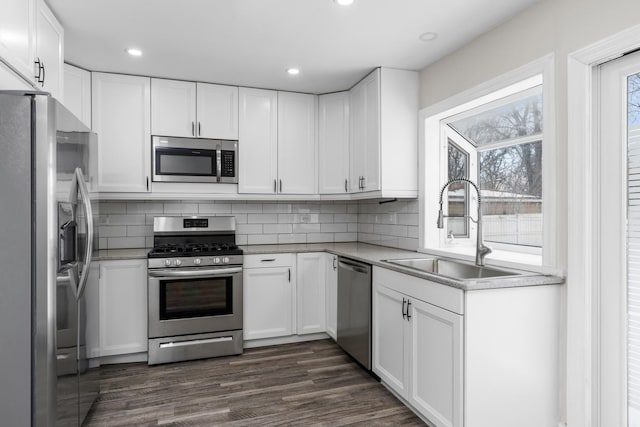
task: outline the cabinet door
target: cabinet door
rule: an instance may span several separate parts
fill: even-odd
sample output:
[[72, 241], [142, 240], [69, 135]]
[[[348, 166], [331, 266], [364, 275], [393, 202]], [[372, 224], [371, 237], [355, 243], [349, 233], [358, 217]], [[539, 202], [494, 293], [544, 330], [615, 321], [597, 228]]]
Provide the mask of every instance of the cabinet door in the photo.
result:
[[92, 126], [98, 137], [97, 161], [98, 165], [98, 191], [107, 192], [147, 192], [149, 185], [151, 139], [150, 134], [150, 78], [102, 73], [92, 73]]
[[372, 73], [363, 81], [365, 96], [364, 130], [365, 134], [364, 151], [364, 179], [363, 181], [364, 191], [374, 191], [380, 189], [380, 70], [378, 69]]
[[317, 185], [316, 162], [316, 132], [315, 128], [316, 108], [316, 99], [314, 95], [286, 92], [278, 92], [278, 189], [280, 193], [289, 194], [315, 194]]
[[293, 335], [294, 304], [293, 293], [295, 275], [291, 267], [275, 267], [273, 268], [245, 268], [243, 274], [243, 332], [245, 340]]
[[265, 194], [276, 193], [277, 173], [278, 123], [277, 117], [278, 111], [277, 107], [278, 103], [277, 92], [265, 90], [245, 88], [239, 88], [240, 102], [239, 125], [239, 180], [238, 189], [239, 193], [260, 193]]
[[337, 340], [337, 286], [338, 278], [337, 261], [337, 256], [332, 254], [325, 254], [325, 267], [326, 271], [325, 284], [325, 313], [326, 330], [327, 334], [335, 340]]
[[36, 27], [37, 34], [36, 43], [36, 55], [44, 69], [42, 78], [44, 82], [38, 85], [45, 91], [50, 92], [53, 97], [61, 101], [63, 101], [63, 60], [64, 32], [62, 27], [43, 0], [38, 0]]
[[36, 0], [3, 0], [0, 18], [0, 56], [19, 72], [26, 78], [33, 82], [34, 61], [33, 57], [35, 44], [35, 16]]
[[68, 64], [64, 64], [64, 105], [89, 128], [91, 128], [91, 73], [85, 70], [72, 66]]
[[146, 260], [135, 260], [104, 261], [100, 263], [100, 332], [101, 356], [137, 353], [147, 351], [147, 271]]
[[411, 365], [410, 370], [411, 374], [409, 402], [438, 427], [456, 427], [462, 425], [463, 392], [462, 360], [462, 316], [412, 298], [409, 311], [411, 317], [409, 324], [410, 331]]
[[339, 92], [331, 94], [319, 96], [318, 144], [319, 194], [338, 194], [348, 192], [349, 168], [349, 92]]
[[238, 87], [199, 83], [197, 83], [197, 133], [198, 137], [219, 139], [234, 140], [238, 140]]
[[404, 314], [406, 307], [407, 296], [376, 283], [374, 287], [373, 302], [373, 370], [384, 382], [401, 396], [407, 399], [408, 393], [409, 364], [408, 337], [405, 331], [408, 323]]
[[366, 100], [364, 83], [361, 82], [350, 91], [350, 154], [349, 158], [350, 164], [350, 173], [349, 188], [350, 192], [357, 192], [362, 190], [360, 187], [365, 171], [365, 144], [366, 140], [365, 127]]
[[196, 83], [162, 79], [151, 79], [151, 107], [152, 117], [151, 130], [153, 135], [171, 136], [180, 137], [196, 137]]
[[326, 268], [325, 253], [299, 253], [297, 256], [297, 281], [296, 285], [297, 305], [297, 335], [313, 333], [325, 332], [326, 328], [325, 323], [325, 276]]

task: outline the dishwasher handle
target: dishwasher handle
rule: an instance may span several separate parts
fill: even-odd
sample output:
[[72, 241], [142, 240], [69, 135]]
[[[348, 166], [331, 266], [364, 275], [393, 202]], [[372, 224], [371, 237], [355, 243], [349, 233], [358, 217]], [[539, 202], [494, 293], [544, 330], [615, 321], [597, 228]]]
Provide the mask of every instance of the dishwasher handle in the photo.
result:
[[358, 264], [353, 264], [342, 259], [339, 259], [338, 265], [341, 268], [359, 273], [368, 274], [370, 273], [370, 268], [368, 265]]

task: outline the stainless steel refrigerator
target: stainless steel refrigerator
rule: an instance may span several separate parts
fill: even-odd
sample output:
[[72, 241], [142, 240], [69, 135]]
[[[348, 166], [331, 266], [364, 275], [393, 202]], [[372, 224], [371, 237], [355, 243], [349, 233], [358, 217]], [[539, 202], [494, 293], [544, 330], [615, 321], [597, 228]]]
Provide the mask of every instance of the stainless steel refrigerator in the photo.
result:
[[87, 309], [84, 294], [88, 286], [97, 285], [88, 280], [96, 239], [95, 203], [90, 192], [92, 176], [96, 173], [92, 155], [97, 137], [57, 101], [47, 94], [38, 92], [0, 91], [0, 404], [1, 424], [15, 426], [80, 426], [98, 392], [97, 372], [89, 368], [86, 357], [86, 326]]

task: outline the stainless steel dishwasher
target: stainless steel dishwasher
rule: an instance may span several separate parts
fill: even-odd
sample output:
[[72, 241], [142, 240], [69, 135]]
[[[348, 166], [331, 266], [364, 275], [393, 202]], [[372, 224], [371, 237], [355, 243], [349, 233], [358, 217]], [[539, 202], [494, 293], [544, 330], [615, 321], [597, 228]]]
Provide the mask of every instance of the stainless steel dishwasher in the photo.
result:
[[337, 327], [337, 342], [340, 347], [368, 370], [371, 370], [371, 265], [362, 263], [348, 258], [339, 257], [338, 264], [338, 294]]

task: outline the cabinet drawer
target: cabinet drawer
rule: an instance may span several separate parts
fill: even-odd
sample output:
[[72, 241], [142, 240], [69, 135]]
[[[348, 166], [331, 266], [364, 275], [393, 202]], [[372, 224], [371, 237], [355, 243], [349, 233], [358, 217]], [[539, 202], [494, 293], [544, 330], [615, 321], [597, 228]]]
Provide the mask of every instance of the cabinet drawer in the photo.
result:
[[295, 261], [294, 254], [264, 254], [260, 255], [244, 255], [244, 268], [254, 268], [277, 267], [290, 267], [294, 265]]

